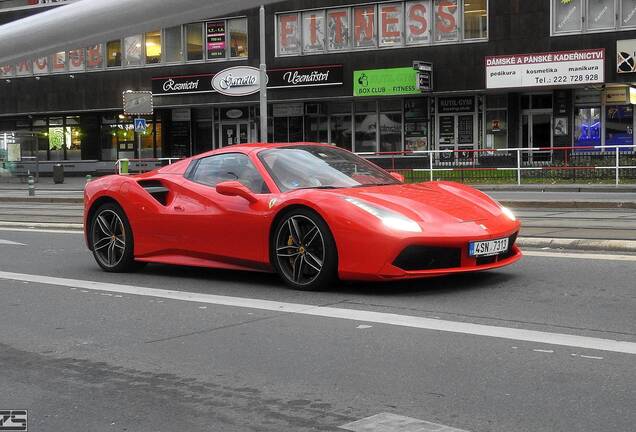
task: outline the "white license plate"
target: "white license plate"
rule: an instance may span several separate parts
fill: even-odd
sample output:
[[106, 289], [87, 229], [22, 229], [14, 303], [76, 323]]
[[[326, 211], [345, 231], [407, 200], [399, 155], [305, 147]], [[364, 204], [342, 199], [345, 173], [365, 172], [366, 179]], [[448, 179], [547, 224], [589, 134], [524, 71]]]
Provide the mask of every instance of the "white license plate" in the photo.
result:
[[509, 245], [509, 241], [508, 237], [503, 239], [493, 240], [492, 241], [470, 242], [469, 245], [469, 256], [479, 257], [496, 255], [503, 252], [507, 252]]

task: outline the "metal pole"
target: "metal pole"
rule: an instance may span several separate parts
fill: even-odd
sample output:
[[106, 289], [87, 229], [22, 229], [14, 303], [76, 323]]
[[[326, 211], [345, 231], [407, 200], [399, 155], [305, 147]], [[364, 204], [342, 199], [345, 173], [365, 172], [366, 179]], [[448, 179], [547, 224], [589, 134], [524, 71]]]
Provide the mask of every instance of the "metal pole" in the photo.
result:
[[138, 141], [138, 154], [137, 159], [139, 160], [138, 165], [139, 173], [141, 173], [141, 163], [142, 155], [141, 157], [142, 145], [142, 135], [141, 133], [137, 133]]
[[260, 48], [260, 141], [264, 143], [268, 142], [267, 131], [268, 131], [267, 124], [268, 117], [267, 106], [267, 79], [266, 56], [266, 45], [265, 8], [261, 4], [259, 14], [259, 28], [260, 32], [259, 36]]
[[619, 186], [620, 182], [620, 158], [619, 147], [615, 147], [616, 157], [616, 186]]
[[429, 163], [430, 179], [431, 183], [434, 179], [433, 164], [433, 151], [429, 152]]
[[518, 185], [521, 185], [521, 149], [517, 149], [517, 179]]

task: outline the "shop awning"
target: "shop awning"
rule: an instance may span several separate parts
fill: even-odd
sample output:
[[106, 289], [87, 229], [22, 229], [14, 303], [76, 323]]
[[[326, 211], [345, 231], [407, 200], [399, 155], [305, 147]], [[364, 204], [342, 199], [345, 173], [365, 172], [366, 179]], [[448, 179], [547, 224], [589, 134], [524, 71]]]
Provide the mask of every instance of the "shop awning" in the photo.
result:
[[0, 26], [0, 65], [15, 63], [21, 60], [35, 58], [63, 51], [84, 47], [134, 34], [210, 18], [229, 15], [264, 4], [272, 4], [275, 0], [109, 0], [80, 0], [60, 7]]

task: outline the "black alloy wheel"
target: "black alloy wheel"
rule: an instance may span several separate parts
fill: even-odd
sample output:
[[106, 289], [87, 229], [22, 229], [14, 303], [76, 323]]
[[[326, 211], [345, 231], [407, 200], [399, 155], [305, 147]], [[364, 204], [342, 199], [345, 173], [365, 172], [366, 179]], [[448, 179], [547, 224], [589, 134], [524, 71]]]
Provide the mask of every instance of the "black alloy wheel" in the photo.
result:
[[337, 255], [335, 243], [328, 227], [322, 219], [312, 211], [301, 209], [297, 209], [284, 216], [277, 226], [271, 248], [272, 263], [283, 280], [293, 288], [303, 290], [318, 290], [327, 288], [336, 279], [337, 269]]
[[93, 254], [95, 259], [100, 267], [108, 272], [125, 272], [134, 269], [136, 264], [134, 260], [133, 251], [133, 237], [130, 225], [122, 209], [116, 204], [108, 203], [101, 206], [95, 213], [91, 221], [90, 236]]

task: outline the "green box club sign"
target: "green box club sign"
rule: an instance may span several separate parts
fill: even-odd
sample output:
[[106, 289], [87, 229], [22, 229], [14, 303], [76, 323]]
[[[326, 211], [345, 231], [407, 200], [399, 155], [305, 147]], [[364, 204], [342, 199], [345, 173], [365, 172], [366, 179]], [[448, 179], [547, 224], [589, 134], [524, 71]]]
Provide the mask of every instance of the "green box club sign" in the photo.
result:
[[416, 86], [417, 82], [417, 71], [411, 67], [406, 67], [402, 68], [378, 69], [369, 70], [355, 71], [353, 85], [354, 96], [384, 96], [421, 94]]

